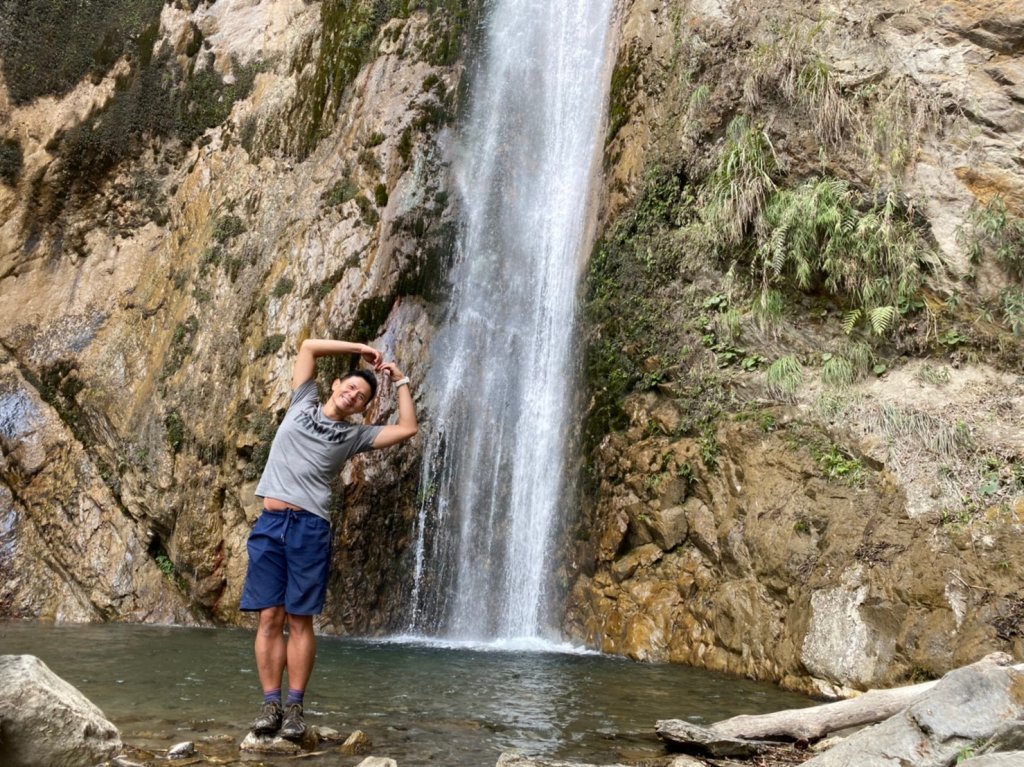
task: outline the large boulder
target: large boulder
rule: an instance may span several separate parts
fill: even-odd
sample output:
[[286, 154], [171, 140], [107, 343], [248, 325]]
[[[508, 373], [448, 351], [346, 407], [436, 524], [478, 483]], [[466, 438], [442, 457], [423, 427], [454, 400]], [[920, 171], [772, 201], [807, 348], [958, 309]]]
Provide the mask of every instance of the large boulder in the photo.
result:
[[874, 767], [939, 767], [954, 763], [958, 757], [989, 739], [1008, 723], [1024, 718], [1024, 665], [1009, 666], [1010, 656], [996, 653], [977, 663], [949, 672], [929, 691], [899, 714], [877, 725], [859, 731], [823, 754], [806, 762], [804, 767], [849, 767], [854, 764]]
[[56, 675], [38, 658], [28, 655], [1, 655], [0, 660], [0, 755], [0, 763], [7, 767], [93, 767], [114, 755], [122, 746], [118, 729], [104, 717], [103, 712], [74, 687]]

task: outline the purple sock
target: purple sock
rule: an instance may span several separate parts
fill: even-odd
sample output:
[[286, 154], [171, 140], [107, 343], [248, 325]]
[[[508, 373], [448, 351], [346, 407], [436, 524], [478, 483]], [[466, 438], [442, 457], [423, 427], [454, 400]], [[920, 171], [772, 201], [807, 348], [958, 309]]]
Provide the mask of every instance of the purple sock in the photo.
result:
[[291, 705], [295, 703], [302, 704], [304, 697], [304, 690], [297, 690], [289, 688], [286, 705]]
[[274, 702], [275, 701], [280, 702], [281, 698], [281, 688], [276, 688], [278, 689], [264, 691], [264, 703]]

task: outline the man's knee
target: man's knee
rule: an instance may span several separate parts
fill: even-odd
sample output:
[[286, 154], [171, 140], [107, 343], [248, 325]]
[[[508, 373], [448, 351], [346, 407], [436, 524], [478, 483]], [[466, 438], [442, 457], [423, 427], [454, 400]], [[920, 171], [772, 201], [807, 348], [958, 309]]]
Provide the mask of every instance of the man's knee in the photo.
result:
[[313, 635], [313, 616], [309, 615], [297, 615], [287, 614], [289, 634], [294, 634]]
[[259, 620], [258, 631], [264, 634], [280, 634], [283, 630], [286, 613], [282, 605], [261, 610], [259, 614]]

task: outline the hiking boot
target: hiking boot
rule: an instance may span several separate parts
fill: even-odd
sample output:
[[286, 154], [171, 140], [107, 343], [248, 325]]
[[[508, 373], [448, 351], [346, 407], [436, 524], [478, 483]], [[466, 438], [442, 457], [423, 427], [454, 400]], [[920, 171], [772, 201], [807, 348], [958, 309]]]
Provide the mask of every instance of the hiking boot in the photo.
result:
[[282, 724], [278, 734], [284, 738], [292, 740], [298, 740], [302, 738], [305, 733], [306, 729], [303, 719], [303, 707], [301, 703], [293, 703], [288, 705], [285, 711]]
[[268, 701], [263, 704], [258, 715], [250, 725], [251, 732], [256, 735], [269, 735], [277, 732], [281, 726], [282, 720], [282, 707], [280, 701]]

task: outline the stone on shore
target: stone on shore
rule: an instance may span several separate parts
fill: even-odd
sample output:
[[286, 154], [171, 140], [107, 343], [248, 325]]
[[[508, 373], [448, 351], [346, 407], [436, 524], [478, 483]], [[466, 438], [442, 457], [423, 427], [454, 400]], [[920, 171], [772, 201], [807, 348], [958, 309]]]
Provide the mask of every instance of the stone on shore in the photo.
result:
[[501, 754], [496, 764], [496, 767], [625, 767], [619, 763], [601, 766], [576, 762], [571, 762], [552, 760], [536, 757], [532, 757], [513, 752], [506, 752]]
[[[1024, 666], [1008, 666], [1009, 656], [994, 653], [983, 661], [949, 672], [928, 692], [902, 712], [878, 724], [855, 733], [828, 751], [804, 763], [804, 767], [849, 767], [854, 764], [875, 767], [941, 767], [951, 764], [968, 749], [978, 750], [977, 743], [994, 740], [993, 734], [999, 732], [1007, 743], [1013, 742], [1018, 731], [1006, 725], [1024, 717]], [[1011, 761], [980, 762], [980, 765], [1024, 765], [1024, 761]]]
[[370, 756], [361, 761], [356, 767], [398, 767], [397, 763], [394, 759], [383, 757]]
[[755, 756], [763, 752], [768, 745], [762, 741], [742, 739], [724, 736], [710, 729], [681, 720], [663, 720], [656, 723], [656, 734], [674, 749], [715, 757], [735, 757], [746, 758]]
[[53, 673], [42, 661], [32, 655], [0, 655], [0, 753], [0, 763], [7, 767], [92, 767], [112, 757], [122, 746], [118, 730], [104, 715], [102, 711], [73, 686]]

